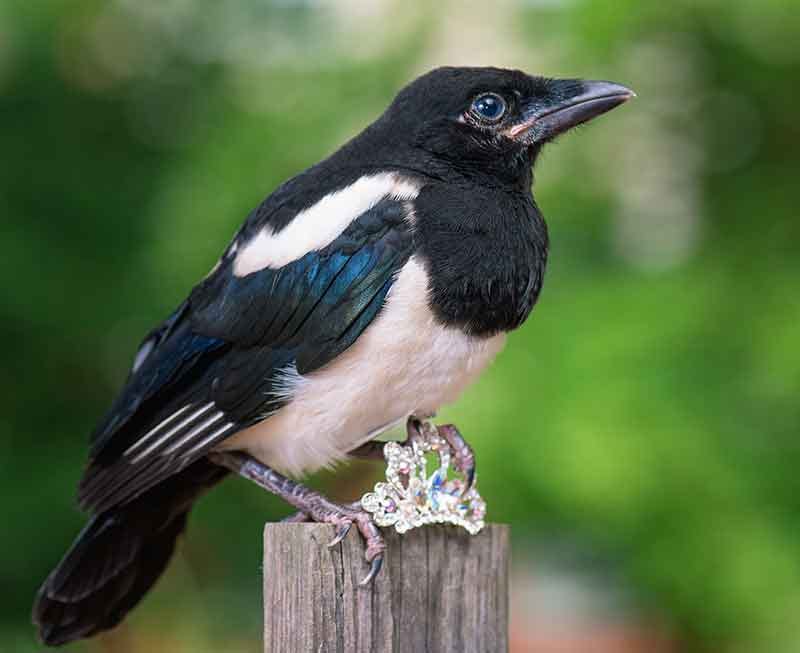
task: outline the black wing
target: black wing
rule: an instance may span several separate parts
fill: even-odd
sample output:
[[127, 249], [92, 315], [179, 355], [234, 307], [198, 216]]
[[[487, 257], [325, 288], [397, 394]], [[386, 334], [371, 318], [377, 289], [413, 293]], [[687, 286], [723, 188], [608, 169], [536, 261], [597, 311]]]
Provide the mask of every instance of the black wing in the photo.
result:
[[412, 238], [402, 201], [385, 198], [353, 222], [334, 242], [279, 269], [266, 268], [240, 278], [232, 273], [232, 257], [226, 256], [215, 273], [194, 289], [187, 301], [142, 343], [126, 386], [92, 437], [91, 460], [79, 488], [80, 505], [97, 513], [130, 500], [200, 458], [223, 439], [269, 416], [286, 401], [281, 385], [288, 371], [306, 374], [332, 360], [354, 342], [380, 311], [395, 275], [411, 255]]

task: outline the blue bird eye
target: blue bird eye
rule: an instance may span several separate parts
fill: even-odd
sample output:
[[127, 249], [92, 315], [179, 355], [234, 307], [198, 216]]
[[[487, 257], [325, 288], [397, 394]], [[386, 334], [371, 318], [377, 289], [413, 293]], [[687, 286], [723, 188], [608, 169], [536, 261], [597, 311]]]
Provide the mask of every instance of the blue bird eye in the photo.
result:
[[479, 96], [474, 100], [471, 106], [471, 113], [483, 121], [492, 123], [497, 122], [503, 117], [506, 111], [506, 103], [502, 97], [493, 93], [487, 93]]

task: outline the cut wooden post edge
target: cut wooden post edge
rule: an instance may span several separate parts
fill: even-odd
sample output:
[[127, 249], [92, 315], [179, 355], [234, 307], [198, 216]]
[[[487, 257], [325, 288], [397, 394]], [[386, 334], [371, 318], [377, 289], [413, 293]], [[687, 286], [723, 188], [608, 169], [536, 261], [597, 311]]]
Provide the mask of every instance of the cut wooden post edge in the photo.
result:
[[395, 653], [417, 650], [454, 651], [470, 653], [505, 653], [508, 649], [510, 527], [505, 524], [489, 524], [475, 537], [454, 526], [427, 526], [399, 535], [392, 530], [383, 530], [387, 545], [385, 565], [372, 584], [363, 589], [357, 585], [367, 572], [363, 541], [354, 527], [342, 543], [327, 548], [336, 530], [329, 525], [306, 522], [265, 523], [263, 576], [264, 598], [264, 651], [290, 653], [305, 651], [373, 651]]

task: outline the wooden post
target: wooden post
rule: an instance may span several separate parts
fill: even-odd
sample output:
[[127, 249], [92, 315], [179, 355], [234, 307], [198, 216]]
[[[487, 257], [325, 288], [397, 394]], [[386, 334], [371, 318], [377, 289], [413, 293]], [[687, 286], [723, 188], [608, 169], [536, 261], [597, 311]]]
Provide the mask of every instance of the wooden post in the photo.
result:
[[509, 528], [504, 525], [489, 525], [475, 537], [453, 526], [427, 526], [399, 535], [393, 530], [385, 530], [387, 549], [383, 568], [370, 587], [357, 586], [369, 569], [363, 557], [364, 545], [354, 527], [342, 543], [330, 549], [326, 545], [334, 536], [333, 526], [309, 523], [269, 523], [264, 531], [264, 637], [266, 653], [505, 653], [508, 649], [508, 590]]

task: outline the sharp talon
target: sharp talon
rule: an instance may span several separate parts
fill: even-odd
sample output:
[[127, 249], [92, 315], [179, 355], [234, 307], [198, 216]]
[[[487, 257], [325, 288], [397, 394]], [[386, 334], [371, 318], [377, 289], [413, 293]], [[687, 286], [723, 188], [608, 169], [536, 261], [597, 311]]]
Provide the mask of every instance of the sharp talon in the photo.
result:
[[462, 499], [474, 486], [476, 477], [475, 466], [475, 459], [473, 451], [455, 426], [451, 424], [437, 426], [438, 434], [446, 440], [455, 458], [455, 465], [456, 469], [464, 474], [466, 482], [462, 489], [461, 494]]
[[327, 545], [330, 549], [338, 544], [346, 537], [349, 532], [353, 522], [347, 522], [338, 529], [333, 539]]
[[407, 435], [407, 442], [411, 442], [416, 438], [420, 437], [423, 426], [422, 422], [418, 419], [412, 416], [408, 418], [406, 427]]
[[462, 498], [474, 487], [476, 474], [475, 467], [471, 467], [466, 470], [466, 483], [462, 490], [461, 494]]
[[366, 577], [361, 581], [360, 580], [359, 586], [365, 587], [373, 580], [380, 570], [382, 566], [383, 560], [383, 555], [381, 554], [374, 558], [370, 564], [370, 570]]

